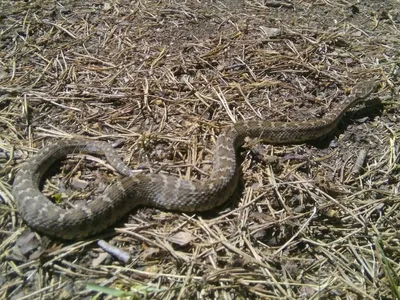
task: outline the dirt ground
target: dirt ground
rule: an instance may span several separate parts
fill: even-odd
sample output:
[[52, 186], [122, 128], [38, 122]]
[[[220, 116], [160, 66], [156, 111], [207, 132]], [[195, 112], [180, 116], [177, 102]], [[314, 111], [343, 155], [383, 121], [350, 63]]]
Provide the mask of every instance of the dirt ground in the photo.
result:
[[[399, 157], [400, 7], [399, 1], [266, 1], [163, 1], [0, 1], [0, 299], [109, 299], [118, 297], [162, 299], [395, 299], [400, 296], [400, 161]], [[41, 148], [57, 140], [82, 137], [110, 142], [132, 168], [150, 172], [160, 172], [192, 180], [208, 178], [216, 139], [224, 126], [240, 120], [266, 120], [290, 122], [319, 119], [339, 105], [357, 84], [373, 80], [380, 83], [369, 99], [346, 114], [335, 132], [325, 139], [304, 144], [274, 146], [250, 139], [241, 152], [241, 182], [234, 197], [226, 204], [208, 213], [188, 214], [147, 207], [138, 208], [115, 226], [95, 237], [69, 242], [50, 239], [29, 230], [21, 218], [11, 192], [14, 177], [21, 165]], [[44, 182], [43, 194], [67, 207], [73, 207], [93, 199], [118, 177], [101, 157], [75, 155], [62, 162], [56, 172]], [[116, 254], [128, 255], [128, 259], [118, 258]]]

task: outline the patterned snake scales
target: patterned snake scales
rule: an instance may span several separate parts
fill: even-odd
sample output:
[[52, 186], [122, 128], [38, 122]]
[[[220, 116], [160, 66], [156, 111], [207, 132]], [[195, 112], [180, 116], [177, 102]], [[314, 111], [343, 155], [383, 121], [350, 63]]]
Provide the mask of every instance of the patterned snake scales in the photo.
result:
[[[216, 143], [216, 148], [212, 172], [209, 179], [200, 181], [187, 181], [183, 179], [161, 174], [137, 174], [124, 164], [114, 149], [108, 143], [104, 142], [81, 140], [66, 140], [57, 142], [43, 148], [25, 164], [20, 169], [15, 178], [13, 188], [13, 194], [22, 218], [32, 229], [49, 236], [65, 239], [77, 239], [98, 233], [111, 225], [139, 205], [151, 206], [164, 209], [185, 212], [197, 212], [210, 210], [224, 203], [233, 193], [237, 185], [239, 174], [236, 157], [236, 151], [243, 144], [246, 137], [260, 138], [267, 143], [278, 144], [303, 142], [319, 138], [328, 134], [335, 128], [346, 111], [371, 94], [378, 84], [374, 82], [367, 82], [355, 86], [350, 94], [341, 105], [334, 109], [323, 118], [314, 120], [288, 123], [284, 122], [252, 121], [246, 121], [238, 122], [225, 128], [219, 136]], [[82, 207], [66, 210], [54, 204], [43, 195], [39, 189], [39, 184], [47, 170], [57, 161], [69, 154], [78, 152], [100, 154], [105, 155], [107, 160], [117, 171], [125, 176], [107, 189], [104, 194]]]

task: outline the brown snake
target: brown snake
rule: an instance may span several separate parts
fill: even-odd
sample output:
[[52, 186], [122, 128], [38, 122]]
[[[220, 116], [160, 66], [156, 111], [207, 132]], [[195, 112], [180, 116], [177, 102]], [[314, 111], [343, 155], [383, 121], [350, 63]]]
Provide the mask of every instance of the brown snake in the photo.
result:
[[[346, 111], [369, 96], [377, 86], [377, 82], [366, 82], [355, 86], [350, 94], [342, 104], [320, 119], [290, 123], [282, 122], [254, 121], [242, 121], [226, 127], [218, 137], [216, 144], [216, 148], [212, 172], [209, 179], [200, 181], [188, 181], [171, 176], [160, 174], [137, 174], [124, 164], [114, 149], [107, 142], [96, 142], [84, 140], [63, 140], [50, 145], [43, 148], [25, 164], [21, 168], [14, 179], [13, 192], [19, 212], [24, 220], [32, 229], [50, 236], [65, 239], [76, 239], [95, 234], [110, 226], [138, 205], [143, 205], [184, 212], [197, 212], [210, 210], [224, 203], [233, 193], [237, 185], [239, 174], [236, 157], [236, 151], [243, 144], [246, 137], [261, 138], [264, 142], [273, 144], [296, 143], [317, 139], [328, 134], [335, 129], [338, 123]], [[78, 152], [92, 153], [105, 155], [108, 161], [117, 171], [125, 176], [107, 189], [105, 193], [83, 207], [66, 210], [54, 204], [43, 195], [39, 188], [40, 181], [46, 172], [55, 162], [69, 154]]]

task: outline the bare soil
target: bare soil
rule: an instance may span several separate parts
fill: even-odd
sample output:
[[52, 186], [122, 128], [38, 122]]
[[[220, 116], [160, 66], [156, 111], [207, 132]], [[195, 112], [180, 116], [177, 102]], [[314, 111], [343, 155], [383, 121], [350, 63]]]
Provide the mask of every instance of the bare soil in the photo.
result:
[[[400, 296], [400, 161], [399, 156], [400, 8], [399, 1], [198, 1], [72, 1], [4, 1], [0, 6], [0, 299], [110, 299], [120, 296], [157, 299], [395, 299]], [[291, 122], [321, 118], [344, 99], [356, 84], [370, 80], [380, 81], [379, 87], [369, 100], [347, 114], [335, 132], [324, 140], [298, 145], [273, 146], [251, 139], [241, 153], [243, 178], [235, 196], [224, 206], [208, 213], [190, 215], [151, 208], [139, 208], [104, 234], [81, 241], [68, 242], [52, 240], [30, 231], [19, 215], [11, 191], [13, 179], [21, 164], [41, 148], [55, 140], [81, 137], [109, 142], [115, 146], [126, 163], [147, 172], [162, 172], [192, 180], [206, 178], [210, 172], [214, 143], [222, 127], [239, 120], [258, 119]], [[42, 192], [67, 207], [79, 205], [101, 193], [118, 176], [101, 158], [76, 155], [63, 162], [55, 175], [48, 178]], [[117, 249], [107, 251], [96, 242], [101, 238]], [[115, 252], [129, 255], [127, 261], [115, 257]]]

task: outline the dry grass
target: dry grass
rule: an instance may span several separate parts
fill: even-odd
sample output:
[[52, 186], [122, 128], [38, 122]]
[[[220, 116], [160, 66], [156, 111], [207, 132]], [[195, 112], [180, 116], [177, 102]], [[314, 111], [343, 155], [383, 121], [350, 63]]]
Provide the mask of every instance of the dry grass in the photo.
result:
[[[98, 298], [108, 298], [119, 290], [134, 299], [144, 295], [156, 299], [284, 299], [393, 299], [399, 296], [400, 253], [399, 136], [400, 13], [397, 1], [366, 1], [352, 6], [345, 1], [296, 1], [279, 8], [275, 2], [235, 1], [204, 3], [193, 1], [89, 1], [71, 1], [3, 1], [0, 16], [0, 143], [1, 252], [0, 295], [1, 299], [78, 299], [96, 295], [99, 286], [109, 287]], [[115, 233], [103, 235], [108, 242], [132, 255], [128, 265], [108, 255], [91, 239], [69, 244], [53, 240], [42, 254], [35, 236], [23, 232], [27, 229], [18, 214], [11, 193], [12, 180], [20, 165], [38, 149], [54, 140], [78, 136], [115, 143], [125, 161], [133, 167], [165, 172], [190, 179], [206, 177], [210, 170], [213, 145], [221, 127], [236, 120], [258, 118], [287, 121], [317, 118], [339, 103], [354, 84], [373, 78], [380, 79], [381, 85], [372, 105], [348, 115], [336, 133], [323, 143], [286, 146], [257, 145], [255, 140], [243, 153], [243, 187], [231, 202], [211, 214], [193, 215], [142, 208], [118, 225]], [[62, 187], [63, 193], [75, 198], [86, 197], [117, 176], [94, 159], [86, 160], [78, 156], [67, 160], [68, 177], [89, 183], [89, 192], [81, 194]], [[56, 195], [63, 175], [54, 177], [45, 187], [45, 193]]]

